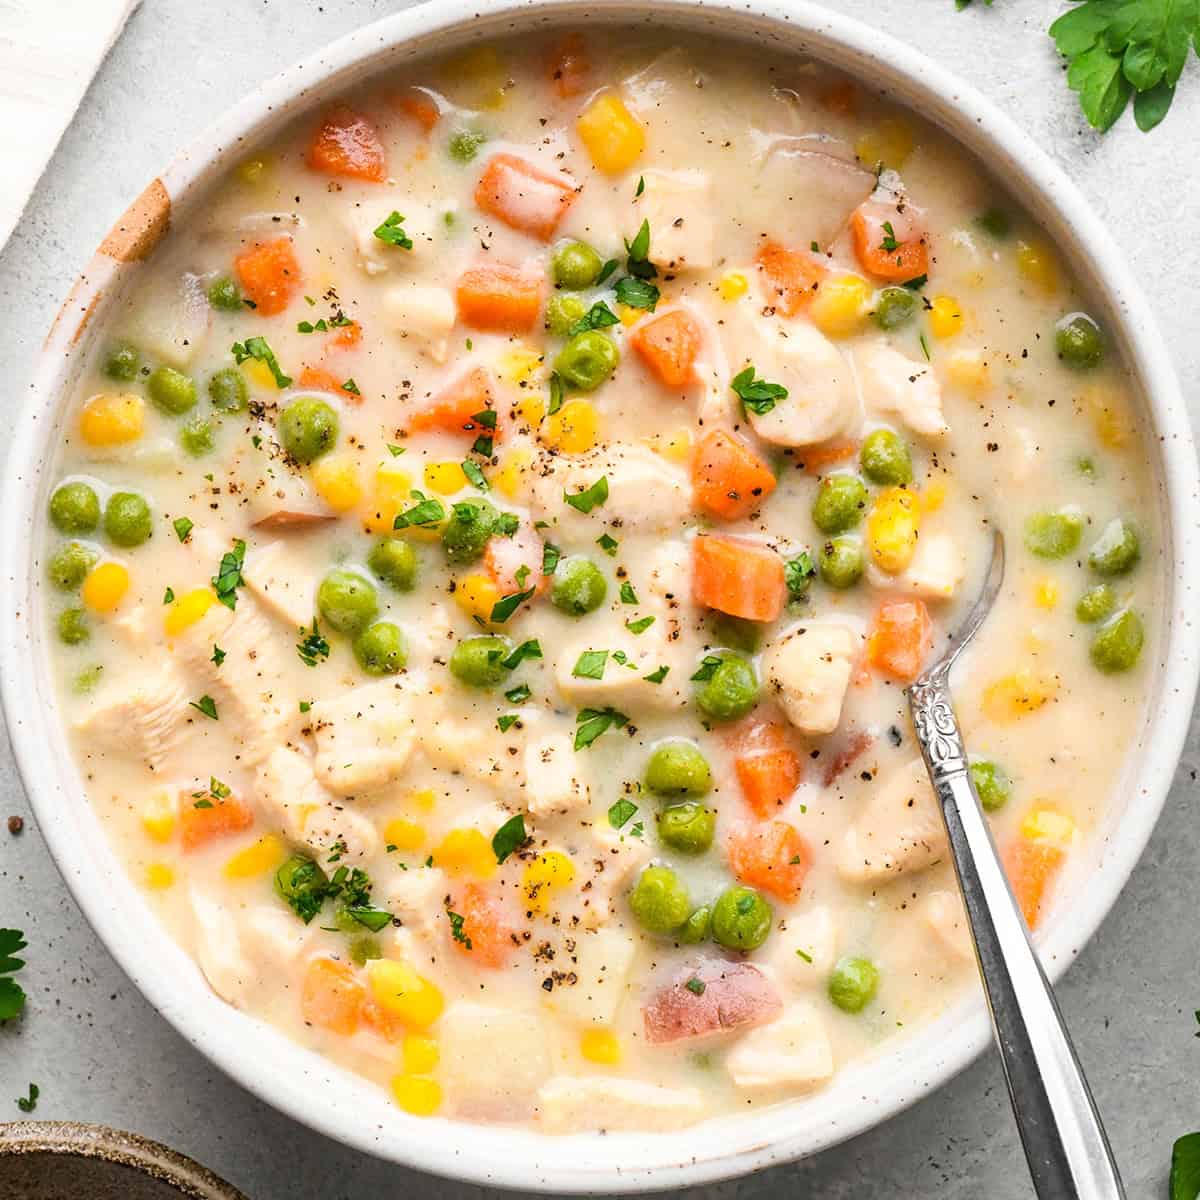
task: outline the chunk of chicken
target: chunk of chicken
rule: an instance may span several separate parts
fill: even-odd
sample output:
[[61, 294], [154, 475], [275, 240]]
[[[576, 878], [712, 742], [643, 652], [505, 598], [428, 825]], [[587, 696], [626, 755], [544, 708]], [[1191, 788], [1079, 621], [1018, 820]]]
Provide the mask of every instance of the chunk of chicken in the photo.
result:
[[[389, 201], [355, 205], [345, 216], [346, 227], [354, 242], [357, 264], [368, 276], [376, 276], [394, 268], [402, 270], [425, 259], [434, 239], [435, 220], [430, 208], [409, 199], [401, 200], [397, 197]], [[398, 226], [413, 244], [408, 249], [376, 237], [375, 231], [381, 227], [394, 210], [403, 216]]]
[[664, 1132], [684, 1128], [700, 1120], [706, 1108], [702, 1092], [692, 1087], [681, 1088], [609, 1076], [556, 1076], [543, 1085], [538, 1094], [539, 1122], [545, 1131], [552, 1134], [592, 1131]]
[[306, 925], [284, 906], [277, 903], [272, 905], [256, 905], [240, 918], [243, 941], [249, 958], [262, 968], [281, 970], [293, 965], [306, 950], [316, 934], [315, 925]]
[[580, 892], [583, 908], [583, 923], [586, 928], [597, 929], [610, 919], [616, 897], [623, 893], [631, 876], [649, 860], [651, 852], [644, 839], [605, 828], [593, 828], [592, 834], [596, 850], [588, 860], [581, 856], [577, 862], [587, 864], [589, 873], [581, 883]]
[[565, 813], [588, 805], [590, 798], [590, 787], [585, 777], [583, 760], [573, 747], [572, 739], [564, 734], [549, 734], [527, 743], [524, 754], [526, 808], [530, 814], [537, 817], [558, 813]]
[[193, 885], [188, 888], [187, 895], [192, 914], [192, 946], [194, 955], [207, 981], [217, 995], [232, 1005], [239, 1006], [247, 990], [257, 979], [256, 970], [243, 954], [236, 920], [230, 911], [199, 887]]
[[335, 515], [314, 492], [310, 480], [292, 466], [277, 443], [273, 426], [265, 421], [258, 424], [258, 446], [249, 438], [239, 442], [230, 471], [231, 478], [248, 522], [257, 529], [267, 532], [302, 531], [335, 519]]
[[626, 236], [632, 242], [644, 220], [648, 222], [650, 231], [649, 261], [666, 271], [707, 270], [713, 265], [714, 230], [710, 179], [707, 172], [700, 170], [665, 170], [649, 169], [641, 175], [644, 185], [640, 195], [632, 201]]
[[[613, 442], [580, 456], [562, 456], [543, 450], [536, 455], [528, 470], [531, 511], [535, 519], [546, 519], [565, 535], [593, 540], [605, 526], [619, 524], [626, 534], [662, 533], [677, 525], [692, 511], [691, 485], [685, 472], [641, 444]], [[602, 476], [607, 482], [608, 498], [586, 515], [566, 503], [565, 496], [578, 494], [593, 486]]]
[[926, 894], [919, 903], [919, 912], [922, 919], [951, 957], [966, 962], [973, 961], [975, 956], [972, 939], [961, 899], [958, 894], [945, 890], [938, 890]]
[[411, 283], [396, 286], [382, 294], [381, 303], [385, 318], [398, 338], [412, 342], [416, 350], [427, 355], [436, 363], [445, 363], [448, 346], [448, 336], [457, 318], [457, 309], [453, 295], [448, 289]]
[[583, 1024], [610, 1025], [629, 990], [629, 975], [636, 952], [635, 942], [626, 932], [615, 929], [581, 930], [573, 931], [567, 947], [556, 955], [555, 965], [567, 978], [558, 980], [550, 992], [542, 991], [544, 1006], [561, 1017]]
[[810, 446], [856, 431], [861, 424], [861, 415], [849, 367], [834, 344], [808, 322], [761, 322], [761, 339], [766, 342], [765, 354], [755, 354], [754, 361], [760, 376], [787, 387], [788, 396], [763, 413], [748, 410], [747, 415], [756, 435], [773, 444], [788, 447]]
[[434, 764], [484, 784], [490, 789], [513, 802], [519, 800], [525, 780], [523, 755], [509, 753], [509, 747], [520, 737], [515, 728], [502, 735], [496, 728], [494, 718], [486, 721], [452, 718], [441, 714], [434, 721], [426, 721], [423, 714], [420, 743], [422, 749]]
[[460, 1116], [483, 1120], [515, 1120], [533, 1115], [538, 1090], [551, 1074], [551, 1061], [543, 1019], [536, 1014], [516, 1011], [460, 1000], [450, 1005], [439, 1022], [440, 1058], [439, 1075], [453, 1109]]
[[767, 1089], [784, 1086], [809, 1087], [825, 1082], [832, 1076], [834, 1067], [831, 1041], [823, 1018], [812, 1001], [803, 1000], [792, 1003], [775, 1021], [747, 1034], [725, 1056], [725, 1066], [737, 1087], [749, 1090]]
[[153, 773], [160, 770], [185, 738], [189, 699], [183, 678], [170, 663], [163, 663], [143, 677], [119, 678], [110, 686], [102, 686], [85, 713], [73, 726], [88, 746], [102, 746], [105, 750], [142, 761]]
[[283, 622], [291, 632], [310, 626], [314, 618], [316, 581], [301, 565], [291, 545], [287, 541], [277, 540], [247, 555], [243, 571], [246, 586], [262, 603], [265, 610]]
[[824, 135], [807, 134], [774, 137], [762, 158], [759, 172], [751, 184], [751, 194], [770, 198], [772, 204], [786, 198], [789, 227], [803, 232], [804, 241], [815, 240], [822, 246], [830, 245], [846, 225], [852, 213], [876, 188], [875, 172], [865, 168], [855, 159], [853, 149]]
[[[626, 712], [647, 708], [662, 710], [678, 708], [687, 702], [685, 690], [686, 674], [662, 637], [653, 637], [654, 627], [639, 637], [628, 634], [597, 635], [593, 640], [572, 643], [561, 650], [555, 661], [554, 676], [558, 691], [566, 702], [579, 708], [612, 706]], [[609, 650], [602, 677], [598, 679], [575, 676], [574, 669], [583, 653], [595, 649]], [[647, 678], [663, 665], [668, 667], [667, 676], [658, 684]], [[624, 663], [614, 658], [614, 654], [623, 655]]]
[[179, 368], [186, 368], [194, 358], [211, 324], [212, 309], [207, 300], [205, 284], [199, 276], [189, 272], [178, 274], [166, 272], [141, 285], [133, 312], [125, 324], [125, 331], [132, 342], [139, 347], [148, 359]]
[[916, 550], [908, 567], [899, 577], [892, 577], [892, 588], [930, 598], [945, 599], [953, 596], [965, 577], [966, 565], [961, 548], [950, 534], [942, 532], [923, 534], [918, 540]]
[[787, 915], [782, 927], [773, 936], [770, 943], [771, 951], [768, 965], [779, 982], [796, 989], [806, 989], [824, 985], [834, 965], [837, 945], [836, 924], [831, 910], [825, 906], [815, 906], [800, 912]]
[[429, 945], [437, 945], [440, 938], [440, 931], [445, 922], [444, 911], [444, 898], [449, 890], [445, 872], [436, 867], [422, 867], [398, 872], [376, 888], [373, 898], [375, 902], [400, 919], [403, 925]]
[[[332, 699], [313, 702], [309, 716], [315, 743], [315, 773], [324, 785], [340, 795], [350, 795], [374, 791], [398, 779], [406, 768], [417, 742], [415, 716], [418, 705], [426, 701], [392, 679], [360, 686]], [[430, 717], [429, 707], [425, 706], [423, 716]]]
[[880, 418], [895, 417], [915, 433], [929, 437], [941, 437], [950, 431], [943, 415], [941, 388], [931, 367], [907, 357], [881, 340], [857, 349], [855, 359], [863, 401], [869, 413]]
[[866, 803], [856, 820], [846, 832], [837, 858], [837, 867], [843, 878], [856, 883], [871, 883], [925, 868], [947, 852], [947, 846], [944, 825], [922, 760], [916, 759], [873, 786]]
[[714, 1036], [772, 1021], [781, 1011], [782, 1003], [774, 986], [763, 972], [749, 963], [712, 958], [705, 958], [679, 972], [671, 984], [655, 993], [643, 1010], [645, 1033], [648, 1043], [659, 1044]]
[[852, 672], [853, 659], [859, 648], [860, 638], [844, 625], [834, 623], [804, 622], [794, 627], [782, 637], [769, 645], [764, 655], [763, 664], [769, 690], [776, 696], [790, 722], [806, 734], [821, 735], [832, 732], [839, 724], [843, 702]]

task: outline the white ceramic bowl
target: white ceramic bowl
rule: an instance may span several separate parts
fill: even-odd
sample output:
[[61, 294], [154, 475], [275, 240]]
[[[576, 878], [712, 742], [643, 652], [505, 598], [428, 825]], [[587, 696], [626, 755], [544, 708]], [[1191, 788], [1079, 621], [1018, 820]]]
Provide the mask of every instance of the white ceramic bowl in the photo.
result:
[[718, 1119], [675, 1134], [548, 1137], [532, 1132], [407, 1117], [380, 1091], [221, 1002], [207, 987], [192, 960], [166, 935], [118, 864], [87, 801], [56, 716], [43, 631], [42, 571], [30, 536], [42, 521], [48, 494], [47, 471], [63, 418], [63, 400], [94, 330], [101, 328], [115, 293], [174, 220], [185, 221], [210, 184], [242, 154], [302, 110], [384, 68], [500, 35], [556, 23], [580, 28], [599, 21], [665, 25], [747, 39], [813, 56], [855, 74], [944, 127], [976, 154], [1041, 223], [1100, 305], [1100, 313], [1139, 383], [1164, 537], [1163, 620], [1143, 729], [1112, 811], [1093, 841], [1093, 857], [1063, 890], [1071, 896], [1048, 919], [1040, 947], [1052, 977], [1062, 972], [1111, 907], [1151, 834], [1183, 743], [1197, 683], [1197, 650], [1187, 617], [1198, 569], [1197, 474], [1189, 424], [1168, 356], [1139, 290], [1104, 230], [1073, 186], [1021, 131], [976, 93], [903, 43], [802, 0], [488, 0], [438, 0], [363, 28], [276, 78], [231, 110], [144, 192], [110, 234], [71, 292], [49, 337], [16, 429], [4, 494], [2, 559], [8, 590], [0, 619], [3, 695], [11, 738], [42, 831], [79, 905], [126, 972], [178, 1031], [245, 1087], [298, 1120], [363, 1151], [444, 1175], [486, 1183], [572, 1192], [676, 1187], [735, 1175], [811, 1153], [874, 1125], [947, 1080], [983, 1048], [990, 1036], [978, 993], [868, 1061], [854, 1063], [816, 1096]]

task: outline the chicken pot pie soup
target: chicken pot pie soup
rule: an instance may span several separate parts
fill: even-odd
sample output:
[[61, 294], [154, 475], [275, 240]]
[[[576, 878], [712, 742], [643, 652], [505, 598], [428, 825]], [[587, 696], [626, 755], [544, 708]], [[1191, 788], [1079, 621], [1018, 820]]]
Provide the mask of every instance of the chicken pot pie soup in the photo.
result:
[[77, 387], [46, 516], [45, 554], [58, 685], [90, 796], [133, 875], [218, 995], [388, 1090], [405, 1113], [574, 1130], [664, 1130], [820, 1087], [843, 1065], [937, 1014], [974, 979], [971, 949], [940, 822], [908, 720], [903, 688], [941, 650], [972, 598], [997, 527], [1010, 546], [1004, 593], [956, 676], [975, 780], [1026, 919], [1035, 927], [1103, 809], [1145, 702], [1144, 644], [1156, 637], [1157, 517], [1127, 375], [1050, 243], [959, 148], [866, 87], [789, 57], [610, 30], [491, 45], [377, 80], [248, 154], [134, 279]]

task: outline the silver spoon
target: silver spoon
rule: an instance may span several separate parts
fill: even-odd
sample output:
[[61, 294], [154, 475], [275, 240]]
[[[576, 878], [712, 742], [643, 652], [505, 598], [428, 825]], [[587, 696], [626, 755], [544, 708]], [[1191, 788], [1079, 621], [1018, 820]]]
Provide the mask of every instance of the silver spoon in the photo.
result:
[[907, 692], [916, 733], [943, 816], [973, 938], [1009, 1094], [1037, 1195], [1043, 1200], [1124, 1200], [1125, 1192], [1097, 1110], [1052, 991], [1032, 947], [1026, 925], [1010, 890], [969, 772], [967, 754], [951, 701], [948, 679], [951, 666], [982, 626], [1000, 589], [1005, 565], [1003, 536], [995, 531], [992, 556], [982, 592], [958, 632], [948, 653], [912, 683]]

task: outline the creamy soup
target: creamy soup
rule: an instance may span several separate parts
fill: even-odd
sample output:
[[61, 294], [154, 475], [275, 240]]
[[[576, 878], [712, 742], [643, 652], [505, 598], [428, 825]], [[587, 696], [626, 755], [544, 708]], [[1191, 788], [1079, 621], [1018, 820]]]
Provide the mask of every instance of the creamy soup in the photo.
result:
[[1098, 822], [1142, 718], [1159, 567], [1146, 449], [1131, 414], [1130, 382], [1051, 244], [957, 146], [861, 85], [762, 50], [604, 31], [493, 46], [382, 77], [248, 153], [138, 270], [75, 391], [50, 490], [43, 561], [53, 666], [87, 792], [131, 874], [220, 997], [389, 1091], [404, 1113], [572, 1130], [665, 1130], [805, 1092], [946, 1008], [975, 973], [942, 828], [908, 719], [904, 687], [941, 652], [976, 592], [996, 528], [1007, 536], [1008, 570], [999, 603], [955, 678], [976, 781], [1028, 923], [1035, 925]]

